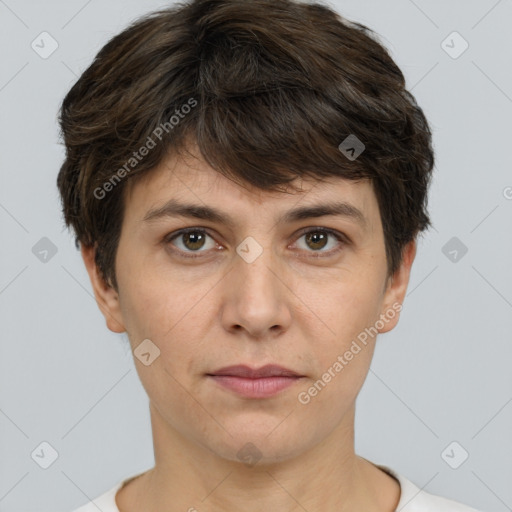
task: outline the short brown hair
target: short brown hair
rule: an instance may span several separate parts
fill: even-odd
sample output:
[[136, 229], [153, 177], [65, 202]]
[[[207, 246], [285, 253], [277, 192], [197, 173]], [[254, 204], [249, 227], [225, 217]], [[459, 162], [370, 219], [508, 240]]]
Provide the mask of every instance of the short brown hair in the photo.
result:
[[[105, 281], [117, 290], [115, 260], [126, 203], [123, 194], [126, 183], [156, 167], [171, 152], [178, 154], [192, 139], [210, 167], [241, 184], [249, 184], [264, 190], [275, 190], [299, 177], [361, 179], [371, 180], [379, 205], [385, 240], [389, 276], [400, 266], [403, 247], [430, 224], [427, 209], [427, 192], [434, 163], [430, 129], [424, 115], [411, 93], [406, 90], [404, 76], [372, 30], [361, 24], [348, 21], [325, 5], [287, 0], [192, 0], [146, 15], [112, 38], [100, 51], [63, 100], [59, 119], [67, 155], [57, 178], [66, 225], [74, 228], [76, 244], [97, 245], [96, 263]], [[355, 159], [338, 148], [349, 135], [364, 143], [364, 151]]]

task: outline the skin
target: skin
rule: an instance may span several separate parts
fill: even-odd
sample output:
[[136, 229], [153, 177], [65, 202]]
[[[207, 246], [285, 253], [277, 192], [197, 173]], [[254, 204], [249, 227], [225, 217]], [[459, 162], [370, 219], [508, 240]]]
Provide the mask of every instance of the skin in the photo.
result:
[[[309, 389], [349, 348], [358, 335], [403, 301], [417, 247], [414, 241], [405, 247], [401, 268], [388, 280], [383, 230], [376, 197], [369, 182], [330, 178], [327, 182], [299, 179], [300, 192], [265, 192], [245, 188], [220, 175], [200, 159], [169, 159], [125, 192], [126, 206], [116, 261], [118, 293], [99, 277], [92, 247], [82, 247], [82, 255], [99, 305], [109, 329], [118, 333], [127, 332], [132, 350], [148, 338], [160, 349], [160, 355], [147, 367], [135, 356], [136, 369], [149, 398], [156, 466], [128, 483], [117, 493], [116, 502], [121, 512], [150, 511], [269, 511], [394, 511], [401, 495], [399, 483], [374, 465], [354, 453], [354, 425], [355, 401], [368, 372], [377, 337], [371, 337], [361, 351], [306, 404], [299, 403], [298, 394]], [[262, 399], [246, 398], [220, 386], [205, 374], [228, 365], [243, 364], [258, 367], [268, 363], [280, 364], [305, 376], [276, 395]], [[163, 218], [146, 223], [142, 220], [148, 211], [173, 199], [217, 208], [232, 217], [235, 225], [181, 217]], [[286, 223], [276, 221], [281, 214], [299, 206], [323, 203], [339, 199], [354, 205], [364, 214], [365, 225], [348, 216], [326, 216]], [[236, 253], [236, 248], [248, 235], [254, 238], [264, 251], [250, 264]], [[344, 234], [347, 242], [339, 242], [331, 235], [325, 242], [308, 240], [301, 229], [325, 227]], [[209, 232], [203, 243], [181, 236], [164, 242], [166, 236], [186, 227], [203, 227]], [[246, 463], [236, 455], [246, 443], [252, 443], [261, 457], [256, 463]], [[398, 311], [378, 332], [393, 330], [399, 318]], [[195, 260], [178, 255], [184, 254], [200, 255]]]

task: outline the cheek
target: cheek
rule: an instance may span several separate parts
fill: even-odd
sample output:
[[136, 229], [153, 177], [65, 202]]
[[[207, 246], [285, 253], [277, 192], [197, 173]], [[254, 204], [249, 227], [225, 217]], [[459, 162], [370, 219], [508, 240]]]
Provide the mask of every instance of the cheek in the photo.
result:
[[160, 365], [173, 375], [183, 375], [193, 370], [192, 364], [202, 360], [201, 354], [209, 353], [203, 345], [205, 326], [215, 312], [209, 311], [211, 290], [215, 283], [199, 281], [193, 283], [180, 279], [164, 279], [156, 272], [132, 273], [138, 279], [125, 279], [120, 286], [123, 292], [121, 299], [122, 312], [129, 339], [134, 350], [143, 339], [150, 339], [160, 350]]
[[133, 343], [140, 338], [157, 339], [162, 330], [171, 328], [175, 316], [179, 314], [180, 302], [175, 298], [186, 297], [180, 287], [180, 279], [175, 280], [175, 286], [169, 286], [152, 259], [139, 252], [127, 242], [123, 245], [121, 238], [116, 263], [118, 271], [118, 280], [120, 291], [120, 301], [123, 317], [129, 336], [133, 337]]
[[[311, 325], [316, 325], [318, 334], [321, 333], [319, 341], [323, 348], [332, 347], [340, 351], [354, 339], [366, 328], [374, 324], [379, 317], [383, 296], [380, 287], [381, 280], [370, 275], [352, 275], [344, 279], [331, 279], [303, 289], [300, 293], [307, 298], [307, 304], [311, 312], [308, 316]], [[300, 323], [300, 319], [296, 320]]]
[[[316, 388], [321, 389], [316, 400], [319, 405], [334, 399], [339, 403], [352, 401], [365, 380], [372, 358], [376, 339], [371, 328], [379, 318], [381, 300], [380, 281], [371, 275], [347, 275], [346, 279], [337, 281], [332, 279], [327, 283], [317, 283], [316, 287], [310, 286], [307, 291], [308, 305], [314, 314], [310, 312], [307, 318], [308, 326], [302, 325], [302, 329], [309, 333], [309, 338], [315, 341], [310, 343], [308, 349], [312, 352], [315, 373], [313, 381], [318, 382]], [[296, 319], [299, 324], [305, 320], [303, 315], [302, 320]], [[316, 394], [313, 388], [310, 393]]]

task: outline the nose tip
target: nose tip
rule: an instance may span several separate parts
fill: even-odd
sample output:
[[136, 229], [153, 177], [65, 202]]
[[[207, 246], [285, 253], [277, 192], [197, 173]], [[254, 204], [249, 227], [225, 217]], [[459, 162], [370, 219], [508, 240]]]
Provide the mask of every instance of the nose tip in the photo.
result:
[[292, 318], [286, 302], [286, 288], [276, 276], [275, 272], [271, 267], [274, 263], [270, 249], [266, 249], [253, 237], [246, 237], [237, 248], [237, 252], [240, 257], [234, 264], [230, 272], [230, 277], [224, 290], [222, 312], [222, 320], [224, 324], [224, 328], [233, 332], [247, 331], [252, 337], [262, 338], [269, 334], [275, 336], [287, 328]]

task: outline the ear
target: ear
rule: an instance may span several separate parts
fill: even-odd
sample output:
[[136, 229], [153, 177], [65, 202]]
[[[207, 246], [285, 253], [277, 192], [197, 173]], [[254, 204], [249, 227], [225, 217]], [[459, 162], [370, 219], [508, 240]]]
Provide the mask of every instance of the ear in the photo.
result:
[[104, 280], [101, 276], [95, 262], [95, 256], [96, 250], [95, 246], [85, 246], [80, 243], [80, 249], [93, 289], [96, 301], [98, 306], [105, 318], [108, 329], [117, 333], [122, 333], [126, 330], [123, 323], [120, 307], [118, 293], [108, 284]]
[[387, 281], [381, 313], [381, 319], [386, 320], [381, 322], [385, 325], [380, 329], [378, 329], [379, 333], [384, 333], [393, 329], [397, 324], [409, 281], [411, 267], [415, 257], [417, 246], [415, 238], [405, 246], [402, 252], [402, 261], [399, 267], [391, 277]]

